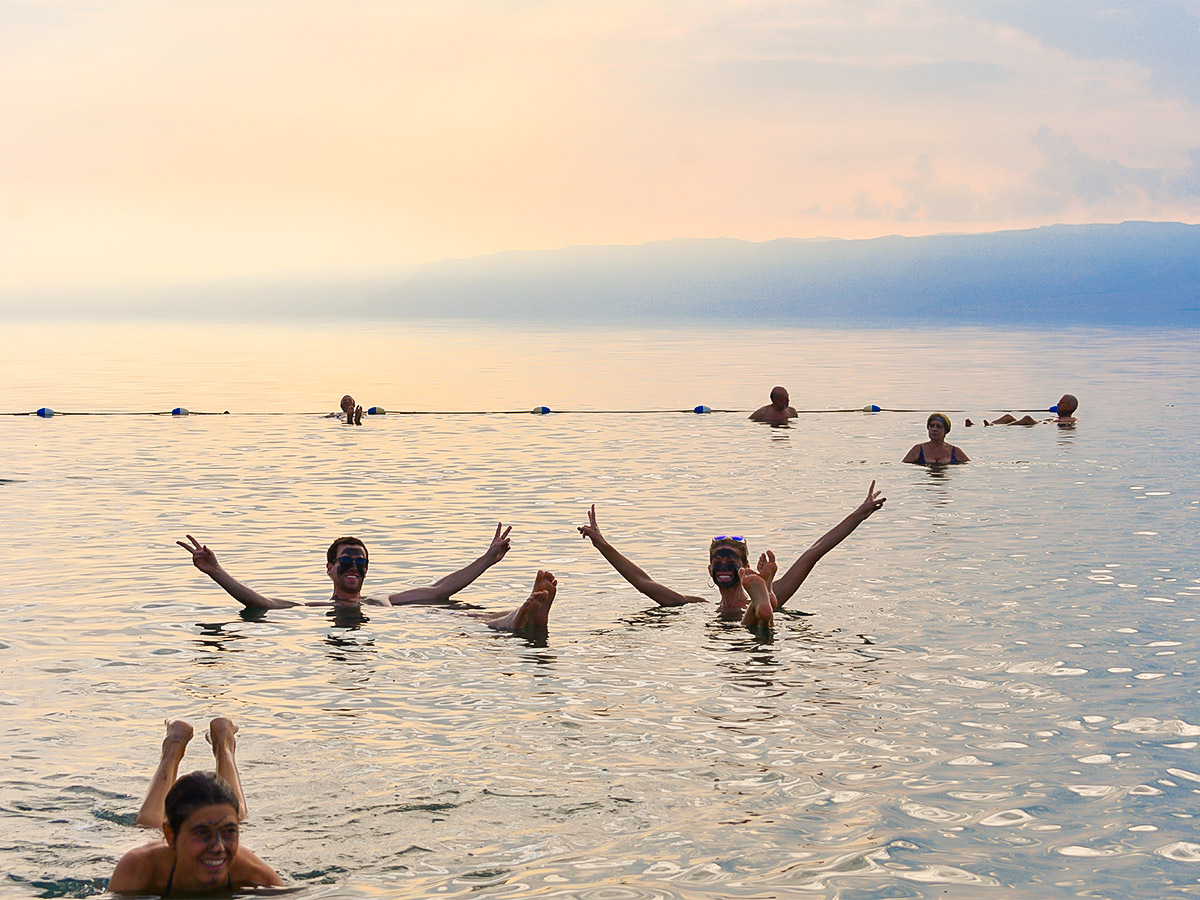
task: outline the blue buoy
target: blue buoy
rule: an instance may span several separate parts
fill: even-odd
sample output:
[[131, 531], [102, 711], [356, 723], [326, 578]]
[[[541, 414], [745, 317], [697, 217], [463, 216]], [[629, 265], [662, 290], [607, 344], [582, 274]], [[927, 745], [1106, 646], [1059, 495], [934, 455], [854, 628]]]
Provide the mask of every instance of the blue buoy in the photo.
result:
[[1057, 414], [1058, 410], [1058, 407], [1056, 403], [1047, 409], [1051, 413]]
[[869, 404], [864, 406], [862, 412], [878, 412], [882, 409], [877, 405]]
[[707, 406], [703, 405], [699, 405], [694, 408], [693, 412], [697, 414], [705, 414], [711, 412], [711, 408]]
[[176, 416], [186, 416], [190, 414], [190, 411], [186, 408], [181, 407], [177, 407], [171, 410], [171, 415]]
[[534, 408], [531, 412], [536, 415], [545, 415], [551, 413], [551, 408], [544, 406], [539, 406]]
[[381, 407], [376, 406], [374, 407], [370, 407], [367, 411], [368, 415], [386, 415], [386, 410]]
[[43, 418], [49, 418], [55, 416], [55, 412], [52, 408], [44, 407], [40, 408], [36, 411], [36, 415]]

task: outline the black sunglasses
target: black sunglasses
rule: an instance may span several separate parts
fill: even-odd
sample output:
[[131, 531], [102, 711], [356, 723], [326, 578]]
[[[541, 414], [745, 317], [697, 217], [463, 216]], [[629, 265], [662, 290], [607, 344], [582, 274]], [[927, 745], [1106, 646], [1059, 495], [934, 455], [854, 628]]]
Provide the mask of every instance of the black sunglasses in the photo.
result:
[[339, 572], [344, 572], [348, 570], [352, 567], [356, 568], [360, 573], [365, 573], [368, 566], [368, 560], [364, 557], [358, 556], [342, 555], [337, 560]]

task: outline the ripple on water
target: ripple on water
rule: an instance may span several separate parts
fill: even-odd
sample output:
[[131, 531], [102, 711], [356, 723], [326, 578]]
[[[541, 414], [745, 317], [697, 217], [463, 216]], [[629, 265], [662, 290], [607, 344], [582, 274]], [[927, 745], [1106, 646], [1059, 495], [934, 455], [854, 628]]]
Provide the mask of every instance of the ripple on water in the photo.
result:
[[1159, 848], [1155, 851], [1158, 855], [1174, 861], [1190, 863], [1200, 863], [1200, 844], [1183, 841], [1177, 841]]
[[980, 824], [991, 827], [1011, 827], [1020, 826], [1034, 821], [1034, 817], [1023, 809], [1010, 809], [991, 814], [979, 820]]
[[[239, 753], [252, 810], [250, 845], [313, 896], [355, 900], [455, 896], [702, 900], [774, 896], [952, 898], [1017, 895], [1158, 897], [1195, 891], [1200, 848], [1187, 840], [1198, 782], [1192, 759], [1200, 728], [1187, 721], [1198, 625], [1185, 613], [1200, 582], [1161, 566], [1199, 558], [1193, 506], [1153, 492], [1185, 480], [1159, 470], [1171, 456], [1151, 456], [1139, 491], [1126, 491], [1124, 419], [1159, 425], [1151, 384], [1123, 378], [1124, 405], [1110, 393], [1066, 447], [1038, 430], [978, 434], [978, 463], [935, 481], [895, 464], [920, 416], [812, 416], [788, 431], [754, 429], [737, 417], [391, 417], [348, 431], [300, 417], [233, 416], [172, 424], [131, 419], [9, 423], [10, 463], [27, 467], [29, 483], [4, 485], [11, 520], [0, 562], [34, 561], [29, 579], [4, 587], [0, 753], [13, 775], [0, 784], [1, 867], [20, 894], [100, 892], [120, 849], [138, 838], [127, 826], [157, 756], [163, 715], [233, 714], [243, 728]], [[543, 653], [451, 610], [375, 610], [352, 627], [312, 610], [281, 610], [244, 622], [232, 601], [195, 571], [173, 542], [189, 529], [211, 544], [230, 571], [269, 595], [309, 601], [325, 597], [322, 530], [363, 532], [380, 588], [430, 583], [480, 552], [496, 515], [517, 523], [511, 555], [463, 594], [482, 609], [509, 607], [536, 566], [552, 564], [563, 586]], [[737, 526], [790, 559], [853, 506], [874, 476], [893, 499], [812, 573], [795, 602], [809, 617], [785, 611], [770, 640], [713, 620], [711, 605], [659, 610], [631, 589], [572, 528], [595, 500], [607, 533], [658, 579], [707, 597], [703, 537]], [[1189, 394], [1197, 338], [1173, 356], [1136, 335], [1106, 343], [1072, 334], [1060, 349], [1087, 372], [1111, 358], [1160, 367]], [[905, 367], [844, 364], [863, 340], [894, 363], [893, 344], [913, 337], [864, 334], [809, 342], [836, 379], [808, 380], [829, 402]], [[988, 383], [972, 403], [1037, 387], [1013, 376], [1023, 357], [987, 335], [950, 340], [928, 338], [939, 354], [991, 355]], [[603, 351], [641, 344], [672, 367], [626, 367], [679, 387], [673, 366], [698, 376], [686, 390], [718, 384], [660, 332], [652, 343], [627, 330]], [[722, 344], [793, 351], [800, 333], [721, 334]], [[727, 353], [719, 381], [739, 393], [729, 363], [761, 377], [761, 352]], [[1200, 420], [1182, 415], [1170, 422], [1171, 445], [1194, 446]], [[84, 779], [113, 789], [108, 799], [63, 790]], [[314, 378], [284, 365], [274, 383], [313, 385]], [[522, 336], [508, 332], [477, 351], [482, 359]], [[1103, 858], [1110, 833], [1125, 841], [1123, 857]], [[394, 382], [396, 393], [426, 390], [424, 378]], [[212, 763], [199, 740], [184, 765]], [[276, 338], [256, 332], [256, 355]], [[1039, 332], [1019, 352], [1044, 349]], [[1129, 536], [1152, 527], [1161, 542]]]

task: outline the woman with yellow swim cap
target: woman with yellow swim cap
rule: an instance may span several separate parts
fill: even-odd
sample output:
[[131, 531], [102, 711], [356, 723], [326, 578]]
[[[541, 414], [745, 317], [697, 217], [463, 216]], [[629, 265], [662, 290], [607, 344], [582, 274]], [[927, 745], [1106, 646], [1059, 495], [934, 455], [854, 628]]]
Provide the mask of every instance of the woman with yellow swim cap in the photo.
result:
[[951, 429], [950, 419], [945, 415], [936, 411], [928, 417], [927, 426], [929, 441], [915, 445], [907, 453], [901, 462], [922, 465], [943, 465], [969, 462], [969, 458], [959, 447], [946, 443], [945, 436]]

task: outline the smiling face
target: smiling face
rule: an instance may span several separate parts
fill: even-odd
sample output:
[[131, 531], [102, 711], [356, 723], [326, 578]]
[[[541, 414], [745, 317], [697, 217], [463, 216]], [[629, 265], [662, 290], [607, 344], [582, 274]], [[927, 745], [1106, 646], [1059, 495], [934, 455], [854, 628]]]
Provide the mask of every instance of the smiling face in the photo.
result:
[[710, 563], [708, 569], [713, 582], [720, 588], [731, 588], [740, 585], [740, 569], [747, 564], [745, 544], [734, 546], [732, 542], [726, 543], [714, 542], [714, 546], [710, 550]]
[[221, 803], [200, 807], [186, 817], [176, 832], [165, 824], [164, 831], [168, 846], [175, 851], [175, 870], [172, 886], [186, 892], [208, 891], [228, 883], [233, 864], [238, 851], [240, 831], [237, 810], [230, 805]]
[[340, 544], [335, 547], [332, 561], [327, 564], [327, 571], [335, 586], [335, 597], [348, 599], [357, 598], [361, 591], [368, 566], [367, 554], [363, 547], [352, 544]]

